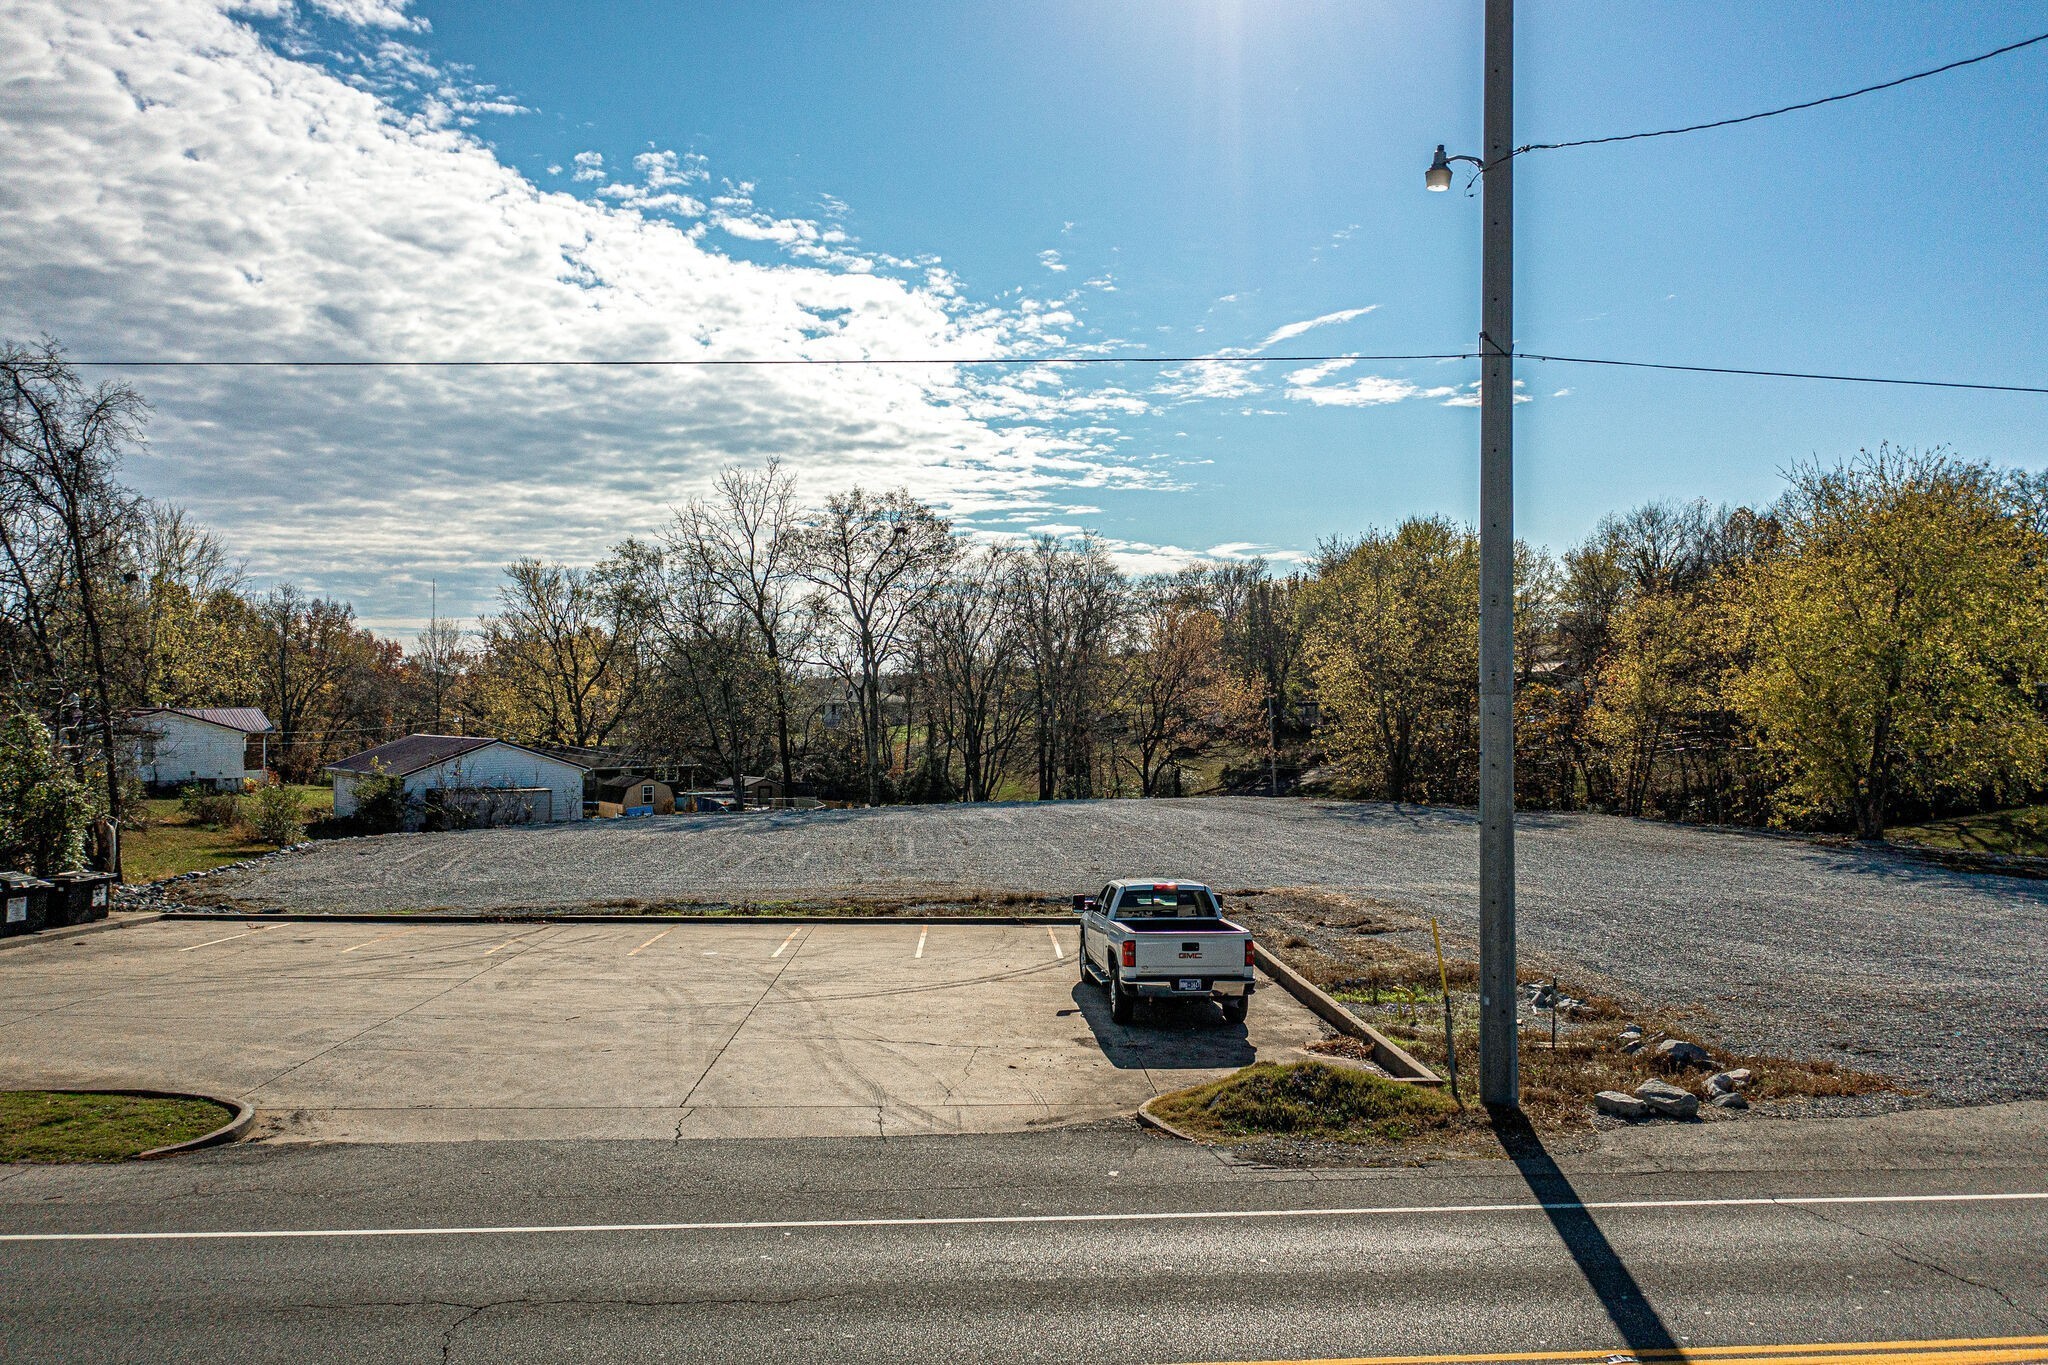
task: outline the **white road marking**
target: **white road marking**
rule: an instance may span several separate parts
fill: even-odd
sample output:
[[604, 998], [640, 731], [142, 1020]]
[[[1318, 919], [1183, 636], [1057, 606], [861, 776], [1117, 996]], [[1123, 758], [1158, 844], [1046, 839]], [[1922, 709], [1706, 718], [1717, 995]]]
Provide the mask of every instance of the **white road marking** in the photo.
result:
[[272, 925], [250, 930], [182, 948], [177, 951], [187, 952], [268, 931], [281, 926]]
[[914, 954], [914, 959], [921, 959], [924, 955], [926, 942], [929, 932], [929, 925], [922, 927]]
[[397, 937], [419, 931], [418, 927], [395, 931], [370, 939], [341, 950], [345, 954]]
[[639, 953], [674, 931], [673, 926], [658, 933], [628, 953], [629, 958]]
[[1064, 952], [1052, 927], [1048, 925], [1047, 932], [1057, 959], [1064, 960]]
[[178, 1231], [0, 1233], [0, 1243], [261, 1240], [647, 1233], [1051, 1225], [1256, 1220], [1347, 1219], [1598, 1211], [1650, 1211], [1717, 1208], [2013, 1203], [2048, 1200], [2048, 1191], [1946, 1194], [1750, 1197], [1449, 1205], [1055, 1214], [644, 1223]]
[[802, 931], [802, 925], [789, 934], [772, 954], [770, 958], [779, 958]]

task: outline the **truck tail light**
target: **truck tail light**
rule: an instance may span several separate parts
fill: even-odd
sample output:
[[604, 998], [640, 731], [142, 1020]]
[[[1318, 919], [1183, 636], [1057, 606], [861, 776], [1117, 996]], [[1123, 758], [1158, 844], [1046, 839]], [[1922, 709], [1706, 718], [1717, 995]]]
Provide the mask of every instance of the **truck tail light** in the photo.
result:
[[1121, 966], [1128, 968], [1136, 968], [1136, 961], [1135, 940], [1126, 940], [1121, 946]]
[[1249, 968], [1255, 965], [1255, 953], [1253, 940], [1247, 938], [1245, 945], [1244, 965]]

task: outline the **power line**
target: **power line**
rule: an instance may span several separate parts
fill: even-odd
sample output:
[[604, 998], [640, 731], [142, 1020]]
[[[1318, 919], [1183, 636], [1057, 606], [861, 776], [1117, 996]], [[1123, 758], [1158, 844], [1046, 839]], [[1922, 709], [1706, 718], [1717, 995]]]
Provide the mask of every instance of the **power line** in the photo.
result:
[[2048, 394], [2048, 386], [2037, 386], [1809, 372], [1796, 372], [1722, 366], [1693, 365], [1515, 352], [1516, 358], [1536, 361], [1683, 372], [1830, 381], [1834, 382], [2038, 394]]
[[[76, 361], [78, 366], [157, 368], [536, 368], [563, 367], [626, 368], [730, 366], [927, 366], [931, 365], [1058, 366], [1238, 364], [1314, 364], [1367, 361], [1455, 361], [1481, 358], [1479, 352], [1291, 355], [1069, 356], [946, 358], [877, 357], [845, 358], [656, 359], [406, 360], [230, 360]], [[1714, 366], [1516, 352], [1514, 358], [1559, 363], [1866, 384], [2020, 393], [2048, 393], [2044, 386]]]
[[91, 360], [66, 362], [80, 368], [295, 368], [318, 369], [388, 368], [656, 368], [820, 366], [996, 366], [1163, 365], [1249, 363], [1324, 363], [1334, 361], [1417, 361], [1478, 359], [1478, 352], [1436, 353], [1317, 355], [1226, 354], [1181, 356], [1089, 356], [861, 357], [638, 358], [470, 360], [356, 359], [352, 360], [234, 359], [165, 360]]
[[1731, 126], [1787, 114], [1886, 90], [1979, 63], [2047, 41], [2047, 32], [1974, 56], [1859, 89], [1805, 101], [1751, 114], [1680, 127], [1544, 144], [1528, 144], [1517, 148], [1509, 155], [1517, 156], [1525, 152], [1580, 147], [1683, 134]]

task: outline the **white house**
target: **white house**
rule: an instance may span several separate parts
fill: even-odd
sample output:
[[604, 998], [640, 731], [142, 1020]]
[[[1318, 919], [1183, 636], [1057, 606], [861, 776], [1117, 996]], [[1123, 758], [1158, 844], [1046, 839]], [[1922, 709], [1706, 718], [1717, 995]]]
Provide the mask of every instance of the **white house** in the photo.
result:
[[[489, 822], [555, 822], [582, 819], [585, 769], [578, 765], [510, 742], [488, 737], [415, 734], [383, 744], [328, 765], [334, 784], [334, 811], [341, 818], [356, 813], [358, 782], [377, 774], [401, 779], [408, 797], [423, 801], [433, 792], [459, 794], [472, 800], [488, 797], [497, 817]], [[506, 807], [517, 804], [518, 814], [507, 815]]]
[[220, 788], [239, 789], [246, 780], [262, 780], [267, 768], [267, 737], [275, 731], [262, 709], [251, 707], [205, 708], [156, 707], [130, 712], [122, 718], [121, 729], [128, 742], [133, 766], [143, 783], [153, 786], [176, 786], [195, 783]]

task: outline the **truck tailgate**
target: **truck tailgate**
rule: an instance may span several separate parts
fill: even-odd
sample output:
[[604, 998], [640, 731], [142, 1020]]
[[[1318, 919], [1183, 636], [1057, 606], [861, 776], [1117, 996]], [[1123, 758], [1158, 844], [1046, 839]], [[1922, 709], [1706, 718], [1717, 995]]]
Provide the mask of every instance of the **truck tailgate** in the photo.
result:
[[1241, 929], [1189, 931], [1146, 927], [1133, 935], [1135, 946], [1135, 966], [1138, 971], [1166, 975], [1243, 974], [1247, 932]]

